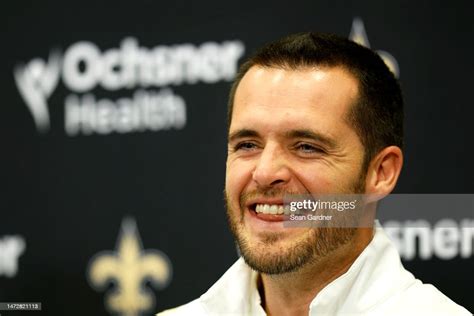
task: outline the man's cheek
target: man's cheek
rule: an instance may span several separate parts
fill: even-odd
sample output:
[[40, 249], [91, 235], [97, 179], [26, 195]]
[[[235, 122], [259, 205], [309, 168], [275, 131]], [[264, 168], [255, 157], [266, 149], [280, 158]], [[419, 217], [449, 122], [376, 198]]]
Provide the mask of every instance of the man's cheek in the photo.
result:
[[240, 167], [234, 164], [233, 166], [228, 166], [227, 170], [226, 181], [226, 189], [236, 191], [242, 190], [246, 185], [251, 178], [251, 173], [245, 168], [238, 168]]
[[226, 192], [227, 200], [231, 207], [234, 211], [239, 208], [239, 199], [240, 195], [239, 191], [238, 186], [234, 179], [230, 177], [227, 177], [226, 180], [225, 188]]

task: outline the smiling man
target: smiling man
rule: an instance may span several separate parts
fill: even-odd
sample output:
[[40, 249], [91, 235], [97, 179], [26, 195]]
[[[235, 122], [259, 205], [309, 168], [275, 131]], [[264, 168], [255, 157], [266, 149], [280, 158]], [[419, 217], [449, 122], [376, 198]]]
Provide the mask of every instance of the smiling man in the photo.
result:
[[380, 58], [368, 49], [336, 36], [314, 33], [305, 33], [290, 36], [265, 46], [241, 66], [230, 95], [228, 120], [229, 126], [225, 194], [229, 224], [242, 256], [207, 292], [192, 302], [164, 313], [174, 315], [428, 315], [471, 315], [468, 311], [453, 302], [432, 286], [424, 284], [403, 268], [398, 253], [379, 225], [374, 224], [374, 212], [364, 213], [357, 227], [288, 227], [284, 197], [307, 194], [364, 194], [372, 196], [387, 196], [396, 185], [403, 164], [403, 104], [399, 84]]

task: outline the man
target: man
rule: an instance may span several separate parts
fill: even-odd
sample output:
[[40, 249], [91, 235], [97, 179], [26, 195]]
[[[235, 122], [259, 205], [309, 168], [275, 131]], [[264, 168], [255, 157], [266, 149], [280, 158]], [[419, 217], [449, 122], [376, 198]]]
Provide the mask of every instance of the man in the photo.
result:
[[468, 311], [453, 302], [432, 286], [423, 284], [402, 267], [399, 255], [379, 225], [373, 228], [374, 214], [369, 212], [360, 219], [371, 224], [358, 227], [287, 227], [284, 206], [284, 197], [305, 194], [364, 194], [372, 196], [386, 196], [395, 188], [402, 166], [403, 128], [403, 103], [398, 83], [381, 59], [373, 51], [333, 35], [306, 33], [290, 36], [265, 46], [241, 66], [230, 94], [228, 122], [228, 150], [225, 191], [229, 224], [242, 256], [205, 294], [190, 303], [163, 313], [167, 315], [462, 315], [471, 315]]

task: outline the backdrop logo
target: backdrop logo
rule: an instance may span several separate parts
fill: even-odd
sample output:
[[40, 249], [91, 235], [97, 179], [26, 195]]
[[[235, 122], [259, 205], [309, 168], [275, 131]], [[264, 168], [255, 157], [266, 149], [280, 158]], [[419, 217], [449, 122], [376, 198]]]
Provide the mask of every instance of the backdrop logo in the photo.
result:
[[[352, 25], [351, 31], [349, 37], [349, 39], [361, 45], [369, 48], [371, 47], [368, 38], [362, 18], [354, 18]], [[398, 78], [400, 73], [398, 63], [394, 57], [389, 53], [385, 51], [381, 50], [375, 50], [384, 61], [385, 63], [395, 76]]]
[[386, 221], [383, 226], [385, 231], [397, 248], [403, 260], [411, 260], [416, 259], [429, 260], [435, 257], [442, 260], [450, 260], [456, 258], [466, 259], [472, 257], [473, 253], [474, 227], [474, 220], [470, 219], [465, 219], [458, 221], [448, 218], [444, 218], [433, 224], [424, 219], [416, 220], [397, 221], [395, 220]]
[[[241, 41], [206, 42], [199, 45], [185, 44], [148, 48], [140, 46], [134, 37], [124, 38], [119, 47], [101, 51], [97, 45], [88, 41], [77, 42], [68, 47], [63, 54], [57, 49], [52, 51], [47, 61], [37, 57], [26, 63], [20, 63], [15, 67], [14, 76], [17, 87], [29, 110], [39, 132], [47, 132], [51, 126], [50, 107], [47, 102], [61, 81], [71, 93], [64, 99], [64, 128], [68, 136], [96, 134], [121, 133], [162, 130], [171, 128], [180, 129], [186, 125], [186, 104], [182, 97], [173, 93], [170, 87], [185, 84], [194, 84], [200, 82], [209, 84], [232, 80], [236, 73], [238, 60], [244, 52], [244, 45]], [[98, 88], [107, 91], [123, 90], [130, 95], [118, 99], [98, 98], [91, 92]]]
[[157, 250], [143, 250], [136, 224], [133, 219], [125, 219], [122, 223], [121, 231], [118, 239], [116, 252], [105, 251], [98, 254], [91, 260], [88, 270], [88, 278], [91, 286], [97, 290], [103, 290], [111, 283], [115, 284], [113, 288], [106, 298], [105, 303], [107, 309], [112, 313], [117, 313], [128, 316], [139, 315], [141, 312], [150, 311], [154, 308], [155, 299], [152, 291], [144, 286], [147, 281], [156, 288], [163, 288], [171, 281], [172, 270], [170, 262], [167, 256], [163, 253]]
[[26, 247], [26, 243], [23, 237], [19, 236], [5, 236], [0, 239], [0, 276], [5, 276], [10, 278], [16, 276], [18, 269], [18, 262], [20, 255], [22, 255]]

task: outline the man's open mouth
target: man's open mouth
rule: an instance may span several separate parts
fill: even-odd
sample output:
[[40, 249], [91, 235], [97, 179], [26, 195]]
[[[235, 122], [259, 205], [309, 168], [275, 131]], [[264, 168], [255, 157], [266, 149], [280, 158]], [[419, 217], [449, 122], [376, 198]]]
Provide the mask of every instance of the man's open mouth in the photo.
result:
[[253, 216], [255, 216], [262, 220], [269, 221], [284, 221], [286, 217], [290, 214], [290, 210], [288, 205], [278, 204], [264, 204], [257, 203], [249, 205], [249, 209]]

